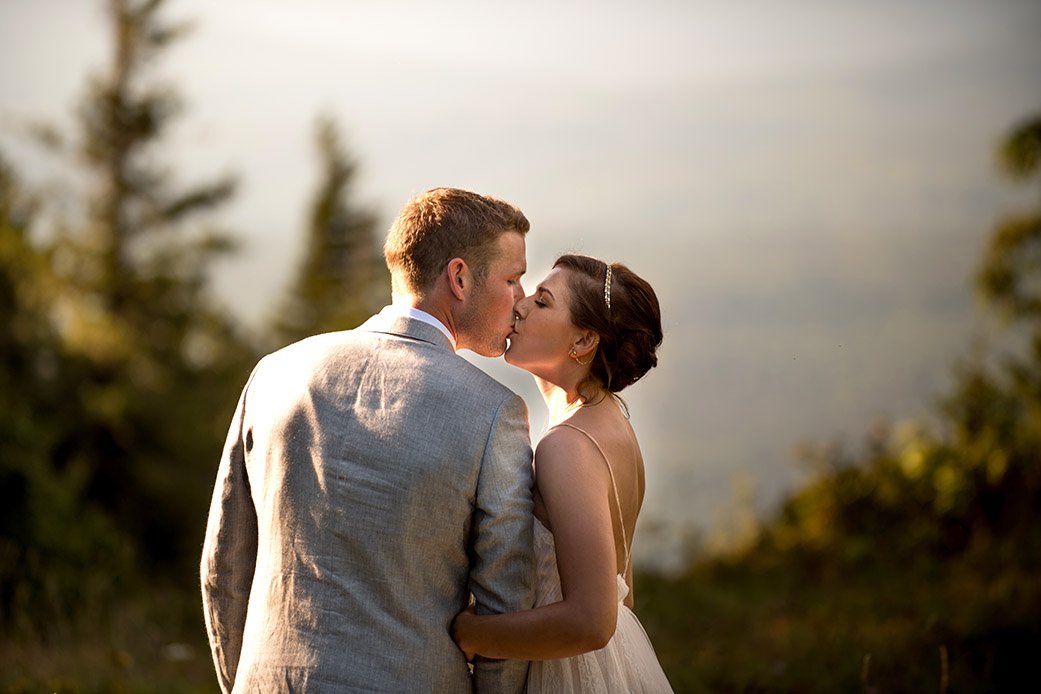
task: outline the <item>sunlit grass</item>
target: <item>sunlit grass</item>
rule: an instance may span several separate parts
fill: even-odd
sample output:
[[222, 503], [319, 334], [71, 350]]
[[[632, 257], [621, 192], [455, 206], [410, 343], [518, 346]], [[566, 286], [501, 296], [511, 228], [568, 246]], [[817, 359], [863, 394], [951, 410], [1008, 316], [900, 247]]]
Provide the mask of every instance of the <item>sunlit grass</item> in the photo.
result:
[[64, 694], [124, 693], [185, 694], [216, 693], [218, 689], [203, 629], [201, 607], [196, 596], [174, 587], [136, 593], [106, 610], [100, 605], [86, 606], [74, 623], [54, 621], [35, 633], [22, 632], [5, 638], [0, 649], [0, 692], [7, 694], [45, 692]]

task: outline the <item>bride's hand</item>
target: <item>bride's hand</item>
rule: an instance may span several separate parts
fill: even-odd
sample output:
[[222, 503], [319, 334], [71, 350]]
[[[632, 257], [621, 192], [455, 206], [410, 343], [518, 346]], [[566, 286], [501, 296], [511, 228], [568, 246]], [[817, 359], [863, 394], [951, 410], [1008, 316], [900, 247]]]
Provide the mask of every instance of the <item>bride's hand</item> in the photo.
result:
[[475, 606], [471, 603], [463, 612], [459, 613], [453, 621], [451, 627], [452, 636], [460, 650], [462, 650], [468, 662], [472, 662], [476, 653], [468, 645], [466, 638], [473, 623], [476, 618]]

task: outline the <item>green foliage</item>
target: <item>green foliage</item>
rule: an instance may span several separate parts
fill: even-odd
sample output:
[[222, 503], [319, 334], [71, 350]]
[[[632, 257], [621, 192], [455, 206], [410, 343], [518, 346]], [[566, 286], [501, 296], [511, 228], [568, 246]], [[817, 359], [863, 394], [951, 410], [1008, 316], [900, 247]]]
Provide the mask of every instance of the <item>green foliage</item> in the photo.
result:
[[1027, 179], [1038, 171], [1041, 153], [1041, 116], [1036, 116], [1026, 120], [1012, 130], [999, 149], [999, 162], [1003, 169], [1015, 180]]
[[80, 109], [79, 149], [74, 155], [90, 185], [79, 216], [67, 221], [54, 201], [26, 190], [6, 164], [0, 165], [0, 529], [0, 628], [45, 643], [63, 642], [82, 623], [103, 630], [113, 603], [148, 583], [177, 581], [194, 588], [197, 556], [216, 461], [237, 391], [256, 356], [206, 294], [207, 264], [230, 246], [224, 236], [200, 224], [201, 215], [229, 199], [235, 185], [229, 180], [173, 191], [155, 151], [174, 112], [175, 95], [145, 83], [146, 68], [182, 30], [162, 24], [157, 14], [163, 3], [114, 0], [107, 5], [116, 50], [109, 71], [93, 79]]
[[4, 435], [0, 439], [0, 624], [27, 632], [57, 620], [77, 604], [108, 594], [117, 582], [107, 580], [91, 567], [99, 560], [116, 570], [127, 567], [128, 551], [123, 537], [96, 506], [80, 503], [87, 481], [81, 466], [58, 470], [48, 464], [48, 457], [62, 439], [61, 406], [70, 393], [65, 349], [50, 312], [59, 287], [50, 267], [50, 250], [32, 245], [28, 235], [38, 207], [5, 163], [0, 160], [0, 421], [4, 422]]
[[235, 183], [228, 179], [174, 191], [155, 151], [177, 110], [174, 92], [148, 83], [148, 68], [184, 29], [165, 24], [158, 15], [164, 3], [112, 0], [107, 7], [116, 49], [109, 70], [93, 79], [80, 107], [79, 156], [94, 187], [85, 205], [86, 218], [56, 239], [54, 252], [63, 291], [62, 302], [53, 309], [59, 316], [70, 381], [78, 385], [63, 408], [71, 414], [49, 459], [56, 469], [85, 469], [85, 496], [130, 535], [144, 562], [188, 572], [193, 568], [188, 559], [202, 529], [195, 517], [209, 495], [195, 479], [212, 470], [212, 453], [223, 437], [212, 421], [228, 410], [224, 395], [231, 384], [240, 382], [253, 354], [205, 293], [208, 263], [231, 246], [224, 235], [198, 222], [200, 216], [230, 199]]
[[[213, 259], [235, 249], [229, 237], [206, 222], [236, 191], [230, 177], [182, 188], [162, 163], [162, 139], [180, 106], [174, 90], [150, 81], [149, 70], [186, 29], [162, 21], [163, 0], [108, 0], [105, 10], [112, 34], [112, 62], [106, 72], [93, 78], [79, 108], [79, 127], [69, 135], [52, 126], [36, 125], [34, 138], [84, 176], [86, 194], [75, 204], [27, 189], [0, 156], [0, 634], [0, 692], [214, 691], [215, 682], [199, 606], [197, 567], [215, 470], [237, 395], [259, 354], [208, 294], [207, 281]], [[286, 341], [319, 331], [350, 327], [362, 321], [385, 298], [390, 281], [373, 235], [374, 215], [346, 204], [354, 172], [332, 120], [324, 119], [317, 128], [322, 177], [311, 212], [307, 253], [275, 339]]]
[[[638, 608], [678, 691], [747, 692], [915, 691], [1028, 691], [1041, 686], [1033, 660], [1041, 647], [1041, 360], [1041, 214], [997, 225], [978, 274], [981, 294], [1010, 320], [1015, 336], [1026, 341], [1027, 349], [1005, 354], [994, 349], [956, 366], [953, 390], [939, 403], [933, 423], [913, 422], [873, 431], [859, 452], [828, 445], [808, 450], [804, 457], [817, 470], [812, 482], [790, 496], [750, 547], [696, 562], [680, 578], [642, 577], [637, 592]], [[1034, 120], [1011, 135], [1001, 152], [1019, 179], [1038, 173], [1036, 150], [1041, 120]]]
[[280, 344], [286, 344], [316, 333], [355, 328], [385, 303], [390, 291], [390, 279], [375, 233], [375, 216], [368, 211], [349, 204], [350, 187], [357, 170], [344, 148], [335, 121], [326, 116], [317, 121], [316, 140], [322, 176], [310, 210], [304, 255], [290, 292], [273, 323], [273, 330]]
[[[1027, 321], [1041, 317], [1041, 210], [1032, 213], [1016, 215], [1003, 221], [991, 236], [977, 279], [982, 294], [1004, 313], [1005, 317], [1014, 321]], [[1015, 180], [1027, 180], [1039, 172], [1038, 154], [1041, 149], [1041, 118], [1034, 118], [1023, 123], [1010, 134], [999, 150], [999, 160], [1005, 171]]]

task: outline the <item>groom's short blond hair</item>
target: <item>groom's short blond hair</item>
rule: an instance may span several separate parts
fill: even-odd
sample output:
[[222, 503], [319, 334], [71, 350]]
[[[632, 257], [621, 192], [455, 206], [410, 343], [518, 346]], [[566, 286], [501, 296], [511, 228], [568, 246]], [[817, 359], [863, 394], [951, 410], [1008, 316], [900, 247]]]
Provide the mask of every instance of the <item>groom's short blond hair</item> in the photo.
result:
[[510, 231], [526, 234], [530, 225], [523, 213], [516, 207], [505, 201], [464, 190], [449, 188], [436, 188], [416, 196], [407, 202], [390, 228], [384, 247], [385, 258], [392, 277], [394, 292], [422, 297], [431, 289], [437, 277], [454, 257], [462, 258], [471, 267], [478, 285], [484, 281], [495, 252], [495, 242], [501, 234]]

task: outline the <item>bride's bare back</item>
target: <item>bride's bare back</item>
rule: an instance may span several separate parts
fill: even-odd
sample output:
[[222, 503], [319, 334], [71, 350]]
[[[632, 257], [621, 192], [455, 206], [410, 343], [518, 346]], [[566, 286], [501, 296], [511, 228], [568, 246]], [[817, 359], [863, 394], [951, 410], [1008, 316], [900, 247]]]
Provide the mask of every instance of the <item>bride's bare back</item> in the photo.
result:
[[[596, 448], [609, 475], [613, 478], [614, 488], [605, 500], [610, 511], [618, 572], [626, 575], [629, 550], [632, 546], [636, 523], [641, 508], [645, 490], [644, 464], [641, 450], [632, 427], [613, 397], [607, 396], [599, 404], [582, 406], [571, 416], [548, 431], [547, 436], [563, 436], [570, 445], [563, 448], [586, 449], [590, 442]], [[539, 478], [540, 453], [537, 447], [535, 462], [536, 483], [534, 514], [552, 532], [553, 523], [541, 493], [541, 485], [548, 482]], [[549, 451], [543, 450], [540, 461], [544, 464]], [[631, 580], [626, 579], [632, 589]]]

